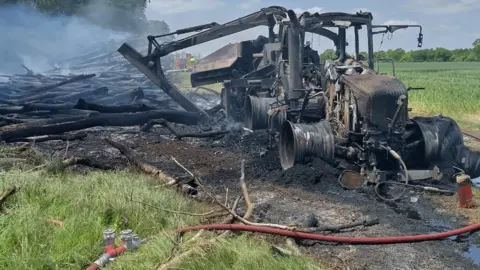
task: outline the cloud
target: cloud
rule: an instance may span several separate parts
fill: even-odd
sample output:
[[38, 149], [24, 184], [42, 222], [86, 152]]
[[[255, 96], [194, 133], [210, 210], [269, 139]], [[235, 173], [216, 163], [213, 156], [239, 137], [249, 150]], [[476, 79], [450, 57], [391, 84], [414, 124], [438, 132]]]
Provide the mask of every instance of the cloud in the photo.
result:
[[301, 14], [307, 11], [308, 12], [313, 14], [314, 13], [321, 13], [325, 12], [325, 9], [321, 7], [316, 6], [314, 7], [305, 9], [299, 8], [294, 8], [293, 11], [297, 14]]
[[250, 9], [254, 7], [259, 5], [261, 2], [261, 0], [246, 0], [241, 3], [236, 5], [237, 7], [238, 8], [244, 10]]
[[388, 20], [383, 23], [383, 25], [417, 25], [418, 23], [416, 21], [406, 20]]
[[439, 25], [434, 29], [441, 31], [452, 31], [460, 29], [460, 26], [456, 25], [449, 25], [445, 24], [441, 24]]
[[354, 13], [362, 11], [363, 12], [369, 12], [373, 13], [372, 12], [370, 9], [366, 8], [355, 8], [350, 11], [348, 12], [350, 13]]
[[462, 13], [475, 10], [480, 9], [480, 0], [424, 0], [420, 1], [416, 0], [407, 0], [405, 6], [406, 8], [411, 10], [417, 12], [428, 14], [455, 14]]
[[147, 4], [146, 14], [148, 18], [152, 18], [160, 15], [168, 15], [186, 13], [194, 11], [210, 10], [224, 6], [225, 4], [223, 0], [151, 0], [151, 2]]

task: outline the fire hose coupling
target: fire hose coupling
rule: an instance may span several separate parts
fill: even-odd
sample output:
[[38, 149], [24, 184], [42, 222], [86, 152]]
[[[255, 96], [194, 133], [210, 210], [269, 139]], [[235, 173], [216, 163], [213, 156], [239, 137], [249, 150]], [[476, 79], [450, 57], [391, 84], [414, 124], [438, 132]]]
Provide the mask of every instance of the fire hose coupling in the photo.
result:
[[115, 247], [115, 245], [116, 233], [114, 229], [108, 229], [103, 232], [104, 246], [107, 247], [111, 246]]
[[121, 239], [122, 243], [126, 246], [127, 249], [136, 249], [140, 244], [141, 246], [142, 242], [138, 235], [134, 234], [133, 233], [131, 229], [121, 230]]
[[86, 270], [97, 270], [107, 265], [109, 261], [123, 253], [128, 249], [136, 249], [140, 245], [144, 243], [139, 237], [138, 235], [134, 234], [132, 230], [130, 229], [123, 230], [120, 232], [120, 236], [122, 243], [120, 246], [115, 248], [116, 231], [113, 229], [108, 229], [103, 232], [103, 236], [105, 249], [105, 253], [103, 254], [94, 262]]

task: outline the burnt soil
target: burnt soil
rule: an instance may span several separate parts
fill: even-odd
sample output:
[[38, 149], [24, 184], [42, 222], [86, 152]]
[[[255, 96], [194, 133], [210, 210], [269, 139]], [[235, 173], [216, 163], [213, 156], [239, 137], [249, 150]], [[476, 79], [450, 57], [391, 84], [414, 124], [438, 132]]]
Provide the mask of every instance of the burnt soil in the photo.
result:
[[[287, 224], [305, 224], [305, 220], [313, 214], [318, 220], [318, 226], [347, 224], [352, 222], [377, 218], [381, 221], [379, 225], [354, 229], [335, 235], [362, 237], [412, 235], [439, 232], [467, 225], [468, 219], [455, 211], [445, 209], [442, 204], [455, 204], [455, 197], [426, 194], [422, 192], [408, 191], [401, 201], [388, 203], [378, 200], [369, 188], [358, 190], [343, 190], [337, 181], [338, 171], [320, 160], [314, 160], [305, 165], [299, 165], [287, 171], [282, 171], [275, 149], [269, 151], [266, 147], [267, 137], [264, 131], [240, 135], [229, 135], [219, 140], [209, 139], [192, 139], [174, 140], [168, 131], [156, 125], [150, 132], [140, 132], [139, 127], [121, 128], [96, 128], [88, 130], [89, 134], [86, 140], [68, 143], [68, 151], [70, 155], [89, 158], [113, 169], [122, 169], [129, 166], [128, 161], [119, 151], [103, 142], [103, 138], [108, 137], [132, 148], [137, 154], [172, 176], [179, 177], [186, 175], [170, 158], [175, 157], [178, 161], [200, 176], [206, 186], [220, 198], [225, 198], [225, 191], [228, 187], [231, 200], [240, 194], [239, 181], [241, 159], [245, 159], [245, 178], [251, 197], [255, 204], [254, 221]], [[331, 261], [341, 259], [342, 269], [480, 269], [465, 255], [473, 239], [461, 242], [451, 239], [440, 241], [387, 245], [350, 245], [304, 241], [299, 242], [303, 252], [321, 260]], [[50, 153], [65, 153], [66, 142], [51, 141], [37, 144], [38, 148]], [[242, 203], [239, 212], [244, 210]], [[85, 171], [89, 169], [76, 167]]]

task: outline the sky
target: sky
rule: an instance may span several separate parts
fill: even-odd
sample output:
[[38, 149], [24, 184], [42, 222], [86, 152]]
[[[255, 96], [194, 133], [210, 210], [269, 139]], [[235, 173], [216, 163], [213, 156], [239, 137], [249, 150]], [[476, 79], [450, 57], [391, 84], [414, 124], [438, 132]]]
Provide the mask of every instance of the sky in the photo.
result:
[[[297, 1], [275, 0], [150, 0], [146, 13], [148, 20], [163, 20], [167, 22], [172, 30], [212, 22], [216, 22], [221, 24], [257, 11], [264, 7], [276, 5], [295, 10], [298, 14], [304, 11], [315, 12], [348, 12], [353, 13], [361, 10], [371, 12], [373, 16], [374, 24], [419, 24], [423, 26], [424, 41], [423, 48], [431, 48], [442, 47], [450, 49], [459, 48], [470, 48], [474, 40], [480, 37], [480, 31], [477, 27], [480, 8], [480, 0], [417, 0], [389, 1], [385, 0], [341, 1], [329, 1], [307, 0]], [[382, 35], [375, 36], [374, 45], [374, 50], [402, 48], [408, 50], [417, 49], [418, 28], [395, 31], [392, 37], [385, 36], [380, 48]], [[267, 27], [258, 27], [246, 31], [189, 48], [188, 52], [204, 56], [231, 42], [254, 39], [259, 35], [267, 35]], [[312, 42], [313, 47], [321, 52], [326, 49], [333, 48], [331, 41], [315, 36], [306, 35], [306, 39]], [[353, 51], [353, 35], [349, 34], [348, 39], [352, 42], [349, 51]], [[366, 50], [366, 42], [361, 44], [361, 49]]]

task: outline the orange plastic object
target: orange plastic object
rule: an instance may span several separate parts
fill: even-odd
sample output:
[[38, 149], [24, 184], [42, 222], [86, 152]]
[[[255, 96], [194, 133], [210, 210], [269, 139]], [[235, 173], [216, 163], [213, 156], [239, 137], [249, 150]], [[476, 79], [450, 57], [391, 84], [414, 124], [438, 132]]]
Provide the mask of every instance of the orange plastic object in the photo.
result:
[[458, 199], [457, 206], [461, 208], [470, 208], [475, 207], [475, 201], [473, 200], [472, 187], [472, 183], [470, 177], [467, 175], [463, 174], [456, 177], [456, 181], [458, 185], [457, 196], [458, 194]]

